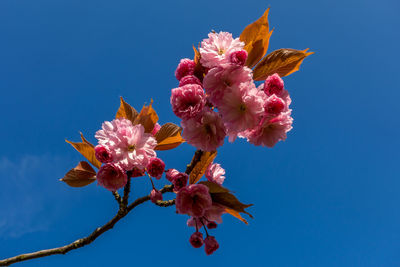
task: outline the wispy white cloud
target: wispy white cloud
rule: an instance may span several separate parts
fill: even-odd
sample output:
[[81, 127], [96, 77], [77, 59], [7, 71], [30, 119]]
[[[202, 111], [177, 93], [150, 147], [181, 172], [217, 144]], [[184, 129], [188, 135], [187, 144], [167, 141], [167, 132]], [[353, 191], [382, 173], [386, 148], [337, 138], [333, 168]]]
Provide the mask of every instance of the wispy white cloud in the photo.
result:
[[17, 160], [12, 161], [4, 157], [0, 159], [0, 238], [17, 238], [25, 234], [33, 232], [46, 230], [51, 224], [57, 210], [57, 198], [56, 194], [49, 184], [53, 184], [56, 179], [55, 175], [65, 166], [61, 158], [48, 155], [26, 155]]

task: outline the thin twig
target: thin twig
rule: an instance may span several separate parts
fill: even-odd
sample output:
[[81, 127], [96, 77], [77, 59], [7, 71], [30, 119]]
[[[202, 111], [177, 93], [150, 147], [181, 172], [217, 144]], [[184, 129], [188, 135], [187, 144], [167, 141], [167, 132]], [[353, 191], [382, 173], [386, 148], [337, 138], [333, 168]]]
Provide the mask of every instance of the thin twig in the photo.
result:
[[129, 195], [131, 186], [131, 178], [128, 178], [127, 183], [124, 187], [124, 193], [122, 201], [122, 205], [121, 203], [120, 208], [124, 209], [125, 208], [127, 207], [129, 199]]
[[[91, 243], [101, 235], [105, 232], [113, 228], [115, 224], [129, 213], [133, 209], [137, 206], [151, 199], [149, 195], [137, 199], [132, 203], [128, 206], [126, 210], [119, 210], [117, 214], [108, 222], [104, 225], [95, 229], [89, 236], [79, 239], [67, 245], [60, 247], [49, 249], [39, 251], [31, 253], [23, 254], [13, 257], [1, 260], [0, 261], [0, 266], [7, 266], [15, 263], [37, 258], [58, 254], [65, 254], [70, 251], [78, 248], [82, 247]], [[172, 192], [172, 185], [165, 185], [160, 191], [161, 193]]]
[[116, 191], [112, 192], [112, 193], [114, 196], [119, 205], [121, 205], [122, 201], [122, 199], [118, 192]]
[[204, 152], [200, 150], [196, 150], [196, 151], [192, 159], [191, 163], [187, 165], [187, 167], [185, 171], [185, 173], [189, 175], [195, 166], [200, 160], [203, 153]]
[[175, 199], [171, 199], [173, 200], [167, 200], [165, 201], [159, 200], [155, 203], [153, 204], [157, 204], [155, 205], [162, 207], [167, 207], [171, 206], [175, 204]]

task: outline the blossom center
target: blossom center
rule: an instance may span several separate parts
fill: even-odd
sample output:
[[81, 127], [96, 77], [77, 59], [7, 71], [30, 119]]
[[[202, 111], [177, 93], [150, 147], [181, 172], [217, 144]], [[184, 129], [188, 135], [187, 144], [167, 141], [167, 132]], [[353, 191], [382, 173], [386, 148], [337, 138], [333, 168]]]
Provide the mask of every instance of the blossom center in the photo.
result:
[[225, 52], [225, 50], [220, 48], [218, 51], [218, 55], [223, 55]]
[[247, 108], [245, 104], [241, 103], [243, 104], [240, 104], [239, 109], [240, 113], [243, 113], [241, 114], [245, 113]]
[[134, 145], [129, 145], [128, 147], [128, 151], [131, 152], [133, 152], [136, 148], [137, 147], [133, 144]]

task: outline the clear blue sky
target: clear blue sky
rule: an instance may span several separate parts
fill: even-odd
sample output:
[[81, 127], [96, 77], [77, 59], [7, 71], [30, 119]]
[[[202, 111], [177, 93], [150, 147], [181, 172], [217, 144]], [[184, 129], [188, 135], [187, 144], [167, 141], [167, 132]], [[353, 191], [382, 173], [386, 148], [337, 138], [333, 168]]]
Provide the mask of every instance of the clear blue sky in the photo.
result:
[[[220, 249], [208, 258], [202, 250], [193, 249], [187, 241], [193, 229], [186, 228], [186, 217], [175, 213], [175, 208], [160, 208], [148, 203], [138, 208], [113, 229], [88, 246], [63, 256], [54, 256], [24, 263], [19, 266], [325, 266], [400, 266], [400, 177], [399, 173], [400, 123], [398, 50], [400, 18], [398, 0], [355, 0], [345, 1], [297, 0], [197, 1], [153, 1], [1, 0], [0, 5], [0, 112], [2, 118], [0, 136], [0, 258], [66, 244], [86, 235], [112, 217], [117, 208], [111, 193], [94, 184], [82, 189], [70, 188], [57, 180], [83, 158], [64, 142], [65, 138], [78, 140], [80, 130], [91, 140], [103, 121], [112, 119], [119, 104], [119, 95], [138, 108], [152, 97], [162, 122], [180, 122], [172, 113], [169, 102], [170, 89], [178, 86], [173, 73], [180, 58], [192, 56], [192, 45], [204, 38], [211, 29], [229, 31], [238, 36], [244, 27], [262, 14], [266, 7], [271, 6], [270, 23], [275, 30], [270, 41], [270, 50], [281, 48], [311, 49], [315, 54], [306, 59], [300, 71], [284, 79], [292, 96], [294, 127], [286, 141], [271, 149], [256, 147], [239, 140], [220, 149], [217, 161], [227, 169], [226, 183], [244, 202], [256, 204], [249, 210], [256, 218], [247, 226], [225, 214], [223, 224], [213, 232], [220, 244]], [[185, 145], [174, 151], [160, 154], [169, 167], [182, 168], [190, 161], [194, 148]], [[149, 193], [149, 180], [138, 179], [133, 182], [133, 197]]]

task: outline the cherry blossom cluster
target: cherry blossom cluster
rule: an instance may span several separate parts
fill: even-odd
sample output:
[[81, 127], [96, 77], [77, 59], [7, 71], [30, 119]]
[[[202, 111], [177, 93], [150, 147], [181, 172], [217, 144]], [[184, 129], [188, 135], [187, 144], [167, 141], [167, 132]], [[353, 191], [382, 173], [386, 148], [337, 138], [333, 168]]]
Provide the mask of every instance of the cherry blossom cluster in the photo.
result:
[[284, 83], [278, 74], [271, 75], [262, 84], [257, 87], [253, 79], [252, 70], [245, 65], [247, 58], [247, 53], [242, 42], [238, 38], [234, 39], [230, 33], [226, 32], [216, 33], [212, 32], [201, 43], [199, 50], [200, 58], [198, 62], [186, 58], [181, 60], [175, 72], [175, 76], [179, 81], [179, 87], [172, 90], [170, 99], [173, 112], [182, 119], [181, 124], [183, 131], [182, 135], [188, 143], [204, 151], [213, 151], [222, 145], [227, 135], [231, 143], [238, 137], [245, 138], [254, 145], [273, 147], [278, 141], [286, 139], [286, 133], [291, 130], [293, 121], [289, 107], [291, 100], [288, 92], [284, 87]]
[[115, 191], [125, 186], [129, 178], [143, 176], [146, 172], [153, 178], [160, 179], [165, 169], [165, 165], [163, 161], [158, 158], [154, 149], [157, 144], [154, 134], [161, 128], [157, 123], [151, 133], [145, 133], [144, 127], [141, 124], [133, 125], [130, 120], [123, 118], [118, 118], [110, 122], [106, 120], [102, 125], [102, 129], [96, 132], [95, 136], [98, 140], [98, 144], [95, 148], [95, 156], [103, 164], [98, 171], [97, 176], [98, 184], [111, 191]]

